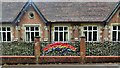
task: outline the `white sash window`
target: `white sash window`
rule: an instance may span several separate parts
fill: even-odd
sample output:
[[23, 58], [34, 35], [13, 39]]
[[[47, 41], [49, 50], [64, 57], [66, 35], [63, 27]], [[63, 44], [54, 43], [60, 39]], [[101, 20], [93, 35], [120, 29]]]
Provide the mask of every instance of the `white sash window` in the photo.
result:
[[96, 26], [84, 26], [83, 28], [83, 32], [86, 38], [86, 40], [87, 42], [98, 41], [98, 27]]
[[25, 29], [25, 41], [29, 42], [33, 42], [34, 41], [34, 37], [37, 36], [39, 36], [40, 32], [39, 34], [39, 27], [37, 26], [26, 26]]
[[120, 41], [120, 25], [116, 25], [118, 26], [112, 26], [112, 41]]
[[7, 42], [11, 41], [11, 28], [9, 27], [0, 27], [0, 41], [3, 42]]
[[68, 41], [68, 35], [69, 37], [68, 33], [69, 35], [68, 31], [68, 27], [66, 26], [55, 26], [54, 29], [54, 41], [59, 41], [64, 42]]

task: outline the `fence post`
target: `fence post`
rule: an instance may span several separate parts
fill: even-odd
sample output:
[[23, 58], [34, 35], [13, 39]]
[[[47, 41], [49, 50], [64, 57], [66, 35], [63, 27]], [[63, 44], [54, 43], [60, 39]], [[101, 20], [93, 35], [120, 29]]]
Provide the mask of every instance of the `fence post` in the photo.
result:
[[40, 52], [40, 37], [36, 36], [34, 39], [34, 54], [36, 58], [36, 64], [40, 63], [39, 62]]
[[81, 64], [82, 64], [86, 63], [85, 62], [86, 51], [86, 47], [85, 36], [81, 36], [80, 39], [80, 52], [81, 62], [80, 60]]

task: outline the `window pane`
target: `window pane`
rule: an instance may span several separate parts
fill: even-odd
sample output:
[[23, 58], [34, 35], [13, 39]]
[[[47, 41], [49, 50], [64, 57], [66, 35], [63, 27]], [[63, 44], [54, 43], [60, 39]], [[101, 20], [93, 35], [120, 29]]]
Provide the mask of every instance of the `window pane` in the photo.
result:
[[92, 32], [89, 32], [89, 40], [87, 41], [92, 41]]
[[11, 33], [9, 32], [7, 32], [7, 41], [11, 41]]
[[116, 41], [116, 35], [117, 35], [116, 31], [113, 31], [112, 36], [112, 41]]
[[6, 31], [6, 27], [2, 27], [2, 31]]
[[26, 31], [29, 31], [29, 27], [26, 27]]
[[30, 32], [26, 32], [26, 41], [30, 41]]
[[39, 36], [39, 32], [35, 32], [35, 36]]
[[58, 40], [63, 41], [63, 32], [60, 32], [59, 36], [60, 34], [59, 38], [61, 39]]
[[87, 27], [84, 27], [84, 30], [87, 30]]
[[59, 27], [59, 30], [62, 31], [63, 31], [63, 27]]
[[93, 41], [97, 41], [97, 32], [95, 30], [93, 33]]
[[54, 41], [58, 41], [58, 32], [55, 32], [54, 35], [55, 38]]
[[118, 26], [118, 30], [120, 30], [120, 26]]
[[64, 27], [64, 30], [68, 30], [68, 28], [66, 27]]
[[64, 35], [64, 41], [68, 41], [68, 32], [65, 32]]
[[113, 26], [113, 30], [117, 30], [117, 26]]
[[58, 27], [55, 27], [55, 30], [58, 30]]
[[2, 41], [1, 35], [1, 31], [0, 34], [0, 41]]
[[1, 28], [0, 26], [0, 30], [1, 32]]
[[35, 31], [39, 31], [39, 27], [35, 27]]
[[84, 34], [86, 38], [86, 42], [87, 40], [87, 31], [85, 31]]
[[97, 30], [97, 27], [93, 27], [93, 30]]
[[34, 31], [34, 27], [31, 27], [31, 31]]
[[7, 27], [7, 31], [10, 31], [10, 27]]
[[118, 32], [118, 41], [120, 41], [120, 32]]
[[31, 32], [31, 41], [34, 41], [34, 32]]
[[88, 30], [92, 30], [92, 26], [90, 26], [89, 25]]
[[7, 33], [3, 32], [3, 41], [6, 41], [6, 34]]

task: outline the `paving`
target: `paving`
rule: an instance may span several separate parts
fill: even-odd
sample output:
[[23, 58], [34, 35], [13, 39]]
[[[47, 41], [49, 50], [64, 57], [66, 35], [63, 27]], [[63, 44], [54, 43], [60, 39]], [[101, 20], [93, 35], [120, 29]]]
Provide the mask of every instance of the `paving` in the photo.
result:
[[35, 65], [3, 65], [2, 68], [120, 68], [120, 64], [37, 64]]

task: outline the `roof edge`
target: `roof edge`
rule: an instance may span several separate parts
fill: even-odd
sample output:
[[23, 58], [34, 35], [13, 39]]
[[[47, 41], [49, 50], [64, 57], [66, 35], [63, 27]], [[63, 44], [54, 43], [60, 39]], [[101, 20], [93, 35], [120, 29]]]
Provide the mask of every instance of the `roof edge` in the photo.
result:
[[105, 25], [109, 23], [112, 18], [119, 8], [120, 6], [120, 0], [112, 11], [108, 16], [105, 21], [107, 23], [104, 23]]
[[22, 9], [17, 16], [12, 23], [16, 24], [17, 26], [18, 24], [20, 19], [24, 14], [24, 12], [28, 9], [29, 5], [31, 5], [39, 15], [41, 17], [45, 24], [47, 24], [47, 22], [43, 15], [42, 14], [38, 9], [36, 5], [34, 4], [35, 3], [28, 0], [28, 2], [26, 2], [26, 3], [23, 7]]

